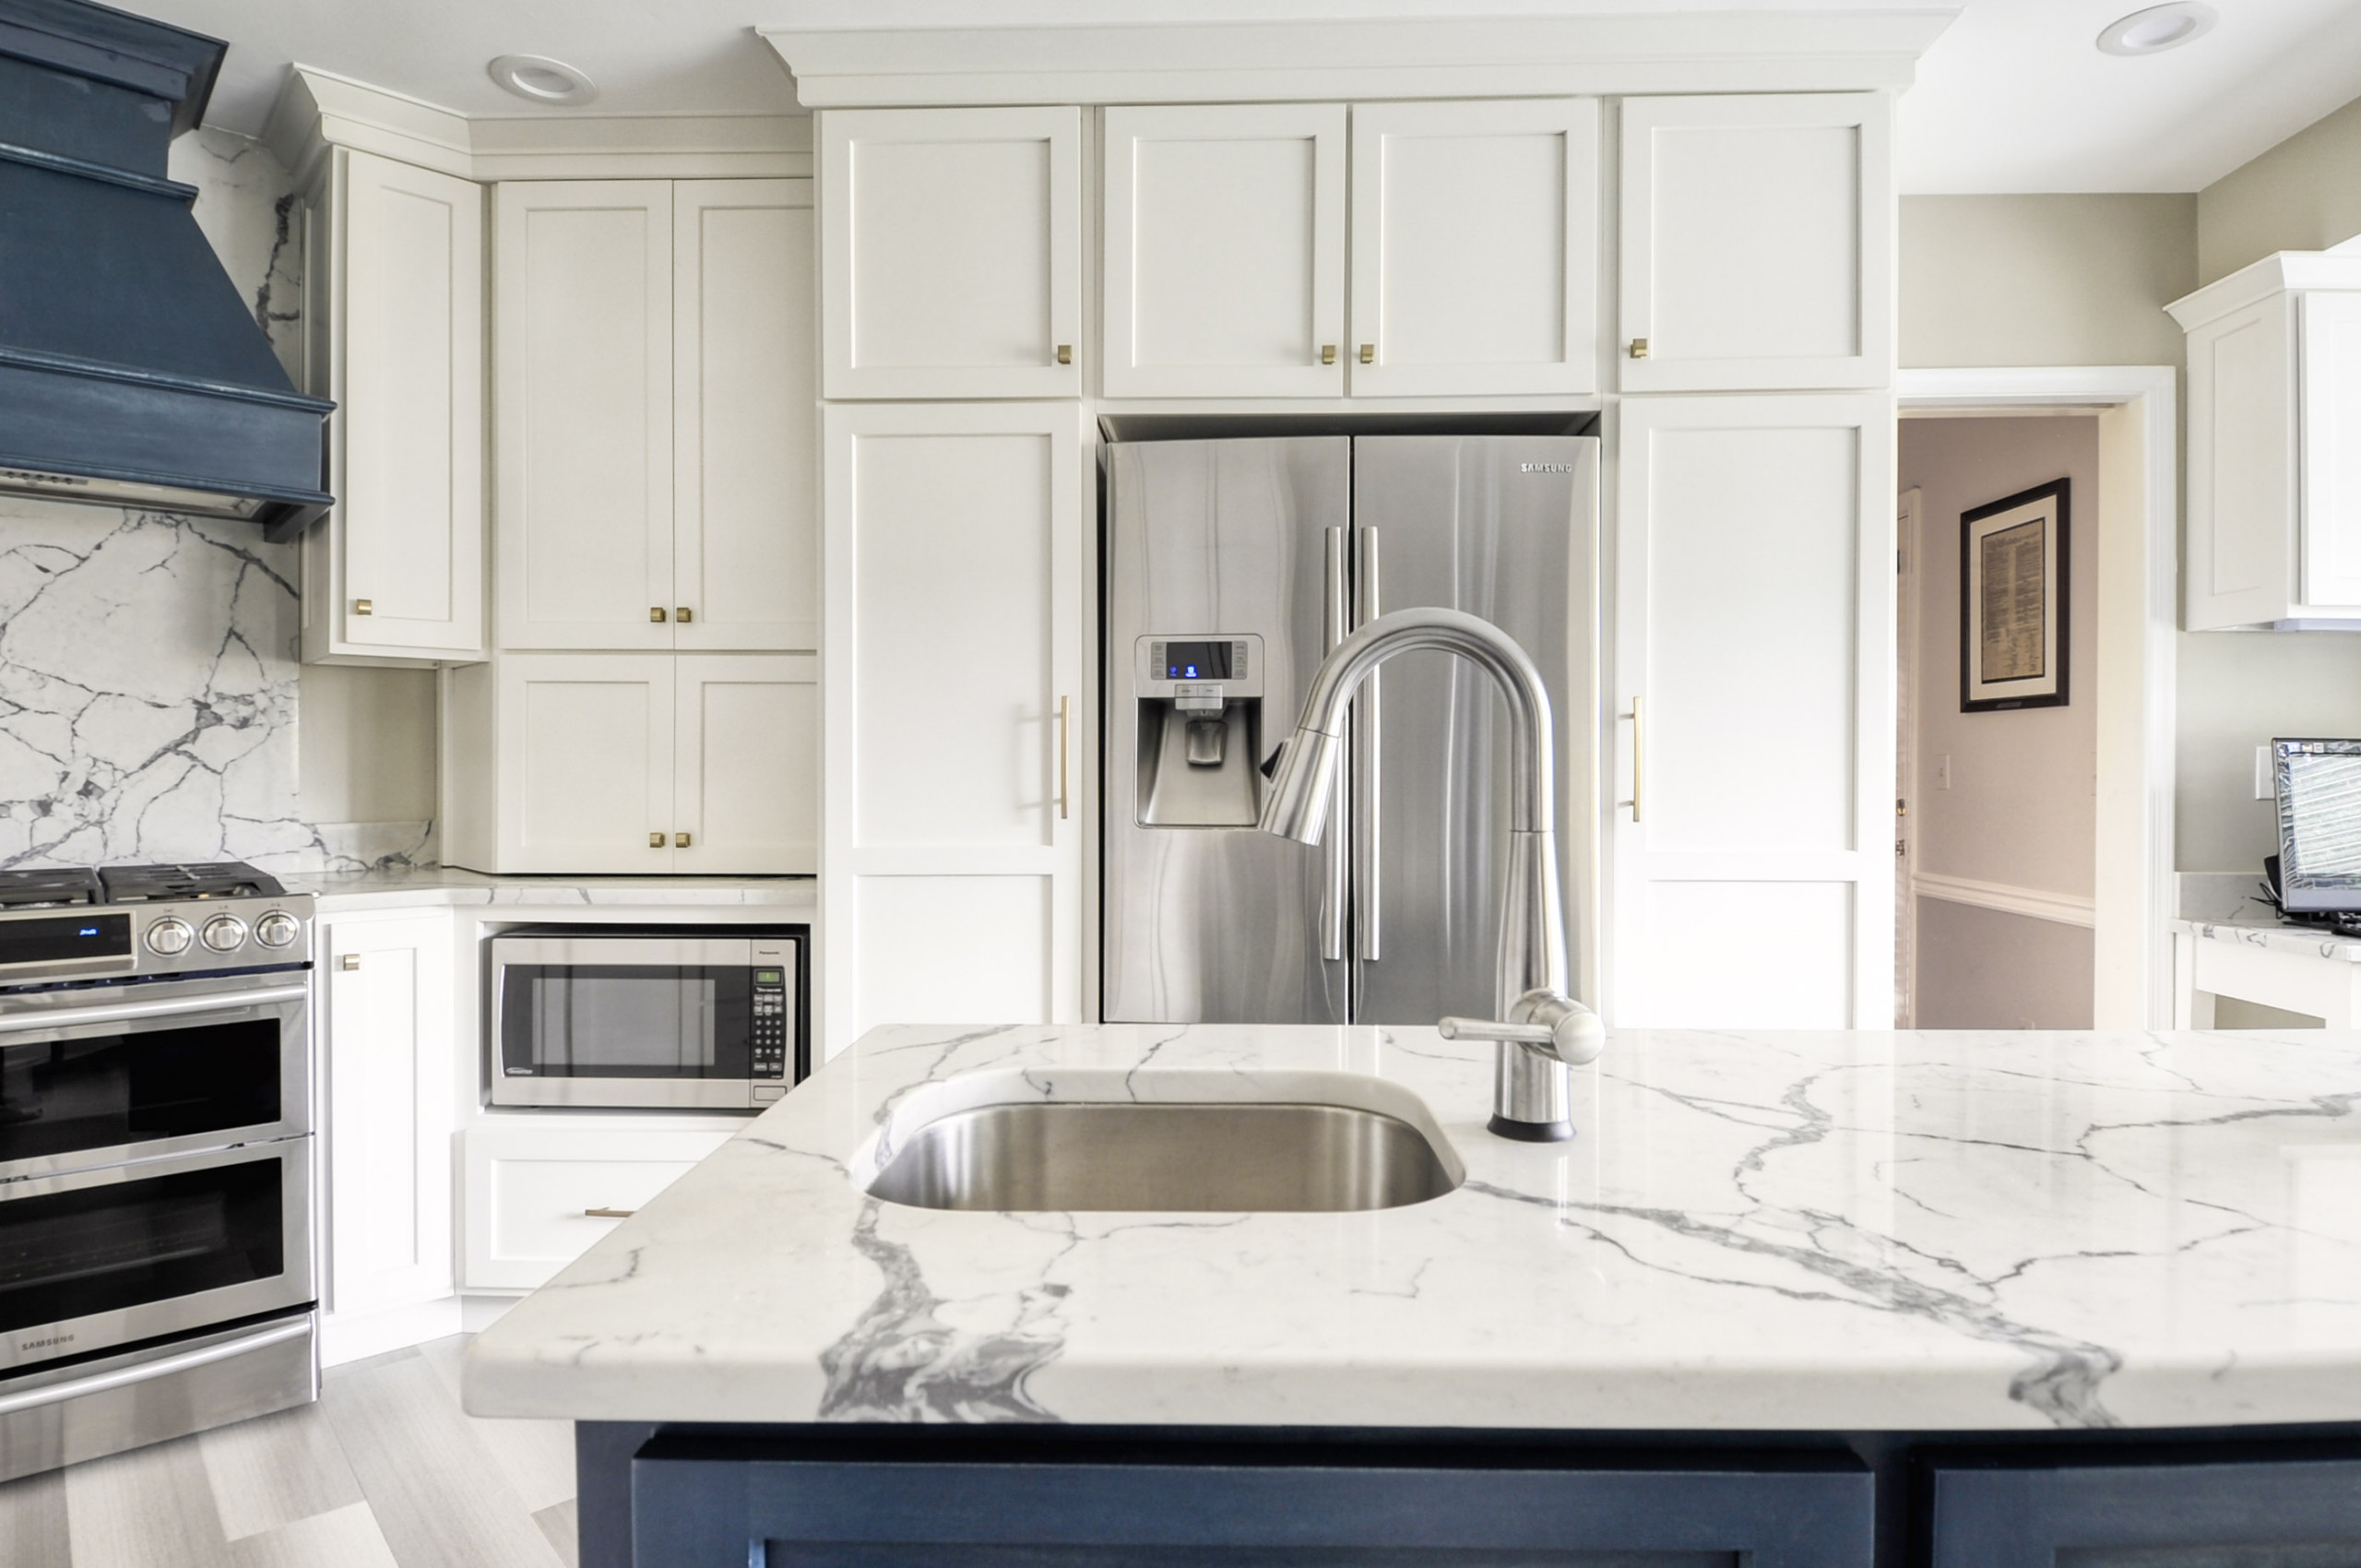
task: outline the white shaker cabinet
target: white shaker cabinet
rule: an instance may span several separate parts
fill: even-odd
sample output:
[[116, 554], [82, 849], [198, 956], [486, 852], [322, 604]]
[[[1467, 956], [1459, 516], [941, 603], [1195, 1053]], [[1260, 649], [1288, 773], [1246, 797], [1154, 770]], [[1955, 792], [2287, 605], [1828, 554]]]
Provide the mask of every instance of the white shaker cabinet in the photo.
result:
[[454, 999], [455, 937], [447, 910], [325, 916], [316, 924], [317, 1014], [326, 1194], [326, 1307], [332, 1336], [341, 1321], [447, 1297], [453, 1293], [452, 1165], [460, 1051]]
[[1351, 391], [1355, 397], [1587, 393], [1596, 390], [1599, 113], [1595, 99], [1360, 104], [1352, 110]]
[[818, 125], [825, 394], [827, 398], [1074, 398], [1082, 388], [1081, 111], [1072, 106], [825, 111]]
[[484, 656], [483, 191], [474, 183], [338, 147], [323, 163], [324, 187], [307, 213], [312, 257], [305, 286], [307, 381], [338, 406], [327, 423], [329, 486], [338, 504], [303, 540], [302, 655], [307, 662], [374, 664], [471, 660]]
[[498, 637], [503, 647], [668, 648], [672, 646], [673, 419], [672, 184], [664, 181], [505, 182], [494, 187], [494, 389]]
[[1083, 781], [1092, 770], [1087, 675], [1090, 587], [1081, 410], [1073, 404], [830, 405], [825, 429], [825, 715], [822, 870], [823, 1048], [832, 1052], [879, 1023], [1070, 1021], [1079, 1016], [1083, 848], [1088, 818]]
[[1634, 392], [1723, 389], [1881, 387], [1892, 384], [1894, 198], [1892, 195], [1890, 101], [1881, 92], [1628, 99], [1622, 106], [1619, 347], [1622, 390]]
[[812, 655], [512, 654], [446, 676], [444, 695], [443, 802], [445, 861], [486, 873], [768, 874], [814, 870], [817, 747], [817, 671]]
[[2185, 624], [2191, 630], [2255, 625], [2361, 630], [2361, 256], [2282, 252], [2242, 268], [2167, 307], [2187, 331], [2189, 379], [2188, 537]]
[[1275, 396], [1336, 397], [1344, 392], [1347, 109], [1340, 104], [1261, 104], [1119, 108], [1105, 110], [1105, 394], [1109, 397]]
[[1609, 1021], [1618, 1028], [1888, 1028], [1892, 1012], [1893, 526], [1892, 406], [1884, 394], [1629, 399], [1622, 406], [1616, 534], [1616, 760], [1612, 781], [1613, 944]]
[[673, 1118], [669, 1124], [604, 1116], [593, 1123], [537, 1118], [491, 1119], [470, 1127], [463, 1136], [465, 1207], [463, 1283], [469, 1290], [504, 1291], [536, 1289], [628, 1216], [729, 1140], [737, 1126]]

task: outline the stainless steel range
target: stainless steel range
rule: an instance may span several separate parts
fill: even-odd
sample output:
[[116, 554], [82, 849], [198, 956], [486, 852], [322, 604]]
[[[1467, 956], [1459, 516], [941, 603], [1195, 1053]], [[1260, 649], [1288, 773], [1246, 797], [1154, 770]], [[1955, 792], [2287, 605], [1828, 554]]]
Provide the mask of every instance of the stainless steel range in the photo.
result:
[[235, 862], [0, 873], [0, 1480], [305, 1403], [316, 1395], [312, 1181], [313, 1077], [308, 1033], [313, 903], [249, 866]]

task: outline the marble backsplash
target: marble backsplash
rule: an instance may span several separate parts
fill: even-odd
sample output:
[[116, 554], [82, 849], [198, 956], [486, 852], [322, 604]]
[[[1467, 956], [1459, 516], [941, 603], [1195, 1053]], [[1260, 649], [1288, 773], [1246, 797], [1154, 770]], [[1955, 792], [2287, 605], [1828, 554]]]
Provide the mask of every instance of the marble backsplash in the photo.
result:
[[[433, 861], [433, 830], [428, 823], [326, 824], [306, 820], [300, 795], [297, 546], [267, 544], [255, 525], [159, 513], [0, 499], [0, 868], [190, 859], [242, 858], [271, 870], [344, 869]], [[174, 143], [171, 173], [200, 188], [196, 215], [259, 322], [291, 368], [300, 353], [301, 250], [286, 172], [259, 143], [201, 129]]]

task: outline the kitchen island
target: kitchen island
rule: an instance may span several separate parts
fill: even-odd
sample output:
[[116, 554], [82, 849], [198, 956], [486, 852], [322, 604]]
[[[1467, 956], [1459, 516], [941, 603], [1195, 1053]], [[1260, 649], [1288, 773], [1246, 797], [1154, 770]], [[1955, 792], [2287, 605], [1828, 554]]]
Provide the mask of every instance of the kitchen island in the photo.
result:
[[[1573, 1142], [1530, 1146], [1488, 1135], [1492, 1047], [1416, 1029], [1112, 1026], [880, 1029], [862, 1039], [479, 1338], [466, 1362], [471, 1411], [581, 1421], [583, 1562], [683, 1560], [698, 1528], [745, 1561], [748, 1538], [842, 1539], [850, 1521], [778, 1501], [860, 1495], [869, 1529], [914, 1515], [887, 1481], [922, 1476], [914, 1498], [956, 1494], [944, 1476], [992, 1477], [988, 1493], [923, 1527], [985, 1551], [1042, 1543], [1021, 1515], [1090, 1522], [1060, 1550], [1107, 1546], [1363, 1548], [1377, 1510], [1346, 1481], [1381, 1472], [1429, 1530], [1378, 1538], [1408, 1546], [1754, 1551], [1756, 1562], [1856, 1561], [1895, 1561], [1914, 1538], [1940, 1563], [2020, 1560], [1957, 1553], [1999, 1528], [2082, 1545], [2361, 1541], [2361, 1040], [2308, 1034], [1617, 1032], [1596, 1066], [1576, 1071]], [[1328, 1101], [1397, 1114], [1447, 1147], [1458, 1185], [1428, 1203], [1356, 1213], [975, 1213], [889, 1205], [863, 1189], [924, 1123], [974, 1105], [1030, 1100]], [[1571, 1537], [1529, 1506], [1468, 1491], [1470, 1476], [1537, 1490], [1590, 1519], [1637, 1511], [1624, 1533]], [[1263, 1516], [1287, 1528], [1211, 1539], [1204, 1521]], [[1009, 1474], [1081, 1478], [1062, 1500], [1006, 1484]], [[1091, 1484], [1155, 1474], [1159, 1508]], [[1275, 1470], [1291, 1476], [1286, 1507], [1253, 1501]], [[1826, 1529], [1783, 1546], [1760, 1529]], [[2104, 1515], [2131, 1535], [2084, 1539]], [[1307, 1501], [1310, 1475], [1347, 1487]]]

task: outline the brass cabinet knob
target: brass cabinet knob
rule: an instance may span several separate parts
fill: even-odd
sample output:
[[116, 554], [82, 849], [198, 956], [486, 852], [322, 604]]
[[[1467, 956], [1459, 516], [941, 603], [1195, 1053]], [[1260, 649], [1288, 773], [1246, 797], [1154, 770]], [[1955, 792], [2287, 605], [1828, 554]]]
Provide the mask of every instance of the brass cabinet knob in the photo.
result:
[[365, 616], [372, 615], [374, 612], [374, 600], [367, 599], [356, 599], [353, 602], [352, 612], [357, 616]]
[[691, 607], [677, 607], [674, 612], [674, 619], [677, 623], [685, 624], [694, 622], [694, 612]]
[[676, 832], [673, 837], [674, 848], [686, 849], [692, 847], [692, 835], [687, 832]]
[[1337, 352], [1336, 346], [1332, 344], [1323, 344], [1320, 350], [1320, 362], [1323, 366], [1336, 363]]
[[339, 956], [339, 968], [348, 971], [356, 970], [361, 968], [361, 956], [357, 954], [345, 954]]
[[1636, 338], [1631, 340], [1629, 350], [1630, 357], [1635, 360], [1647, 359], [1650, 354], [1649, 339], [1645, 338]]
[[666, 610], [661, 606], [650, 607], [649, 613], [649, 619], [651, 623], [665, 623], [668, 618]]
[[1073, 364], [1073, 353], [1072, 345], [1062, 343], [1056, 346], [1055, 352], [1056, 362], [1062, 366]]
[[648, 844], [650, 848], [663, 848], [667, 837], [661, 831], [648, 833]]
[[1375, 348], [1374, 343], [1362, 343], [1359, 348], [1358, 359], [1360, 363], [1364, 365], [1374, 364]]

